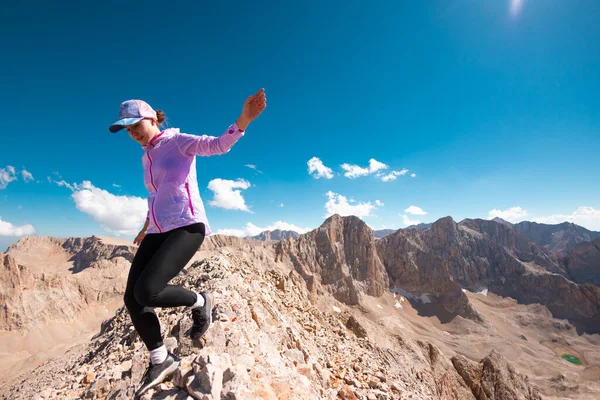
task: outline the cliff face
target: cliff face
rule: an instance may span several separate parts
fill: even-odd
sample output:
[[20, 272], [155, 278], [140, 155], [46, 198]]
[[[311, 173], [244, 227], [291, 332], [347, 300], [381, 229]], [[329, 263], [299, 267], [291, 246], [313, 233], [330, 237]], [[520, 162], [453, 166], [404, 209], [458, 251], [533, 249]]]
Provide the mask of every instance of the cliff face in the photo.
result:
[[80, 312], [94, 304], [103, 304], [122, 296], [130, 263], [133, 258], [135, 250], [134, 246], [106, 244], [97, 237], [64, 239], [40, 237], [27, 237], [10, 246], [5, 254], [0, 253], [0, 305], [0, 331], [27, 330], [40, 327], [49, 322], [72, 322]]
[[[429, 274], [435, 276], [446, 268], [454, 280], [463, 287], [472, 291], [478, 291], [484, 288], [500, 295], [512, 297], [525, 304], [538, 303], [546, 305], [555, 317], [567, 319], [574, 323], [580, 332], [596, 333], [600, 332], [600, 305], [598, 294], [599, 288], [591, 284], [578, 284], [570, 280], [571, 273], [556, 257], [509, 226], [495, 221], [466, 219], [460, 223], [454, 222], [449, 216], [435, 222], [430, 229], [422, 231], [410, 230], [410, 240], [429, 255], [420, 263], [416, 258], [413, 262], [420, 268], [429, 268], [433, 265], [438, 265]], [[573, 256], [572, 269], [578, 272], [580, 276], [593, 276], [595, 268], [595, 248], [581, 244], [582, 257]], [[407, 248], [390, 258], [401, 259], [403, 254], [420, 254]], [[385, 242], [378, 243], [379, 254], [385, 254]], [[390, 248], [402, 245], [394, 244]]]
[[450, 321], [457, 315], [476, 320], [481, 320], [471, 306], [461, 287], [451, 274], [447, 262], [428, 249], [419, 232], [415, 230], [400, 230], [377, 241], [377, 252], [385, 267], [389, 277], [392, 290], [398, 291], [410, 299], [417, 303], [417, 298], [421, 298], [422, 307], [415, 304], [415, 308], [430, 308], [425, 314], [436, 315], [444, 322]]
[[572, 280], [577, 283], [588, 283], [596, 286], [600, 286], [600, 238], [590, 242], [581, 242], [574, 246], [564, 259], [565, 268]]
[[297, 240], [289, 239], [279, 242], [276, 247], [276, 254], [277, 260], [291, 260], [297, 271], [305, 280], [311, 292], [316, 295], [326, 291], [330, 292], [339, 300], [347, 304], [358, 304], [361, 292], [377, 297], [384, 293], [389, 285], [386, 271], [377, 255], [373, 231], [361, 220], [355, 217], [347, 217], [343, 218], [338, 215], [334, 215], [325, 221], [319, 228], [301, 236]]
[[578, 243], [585, 242], [590, 242], [597, 238], [600, 238], [600, 232], [594, 232], [572, 223], [568, 222], [553, 225], [524, 221], [513, 225], [514, 229], [518, 231], [525, 237], [539, 245], [547, 248], [549, 252], [559, 257], [563, 256], [574, 248]]

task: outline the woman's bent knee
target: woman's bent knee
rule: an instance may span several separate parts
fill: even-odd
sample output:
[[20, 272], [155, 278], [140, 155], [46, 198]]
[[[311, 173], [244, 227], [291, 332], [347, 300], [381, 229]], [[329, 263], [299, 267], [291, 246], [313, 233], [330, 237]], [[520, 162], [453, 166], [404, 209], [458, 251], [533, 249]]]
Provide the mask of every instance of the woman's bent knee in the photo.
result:
[[136, 309], [134, 308], [139, 307], [139, 305], [133, 293], [134, 292], [130, 292], [126, 291], [123, 297], [123, 300], [126, 307], [129, 310]]

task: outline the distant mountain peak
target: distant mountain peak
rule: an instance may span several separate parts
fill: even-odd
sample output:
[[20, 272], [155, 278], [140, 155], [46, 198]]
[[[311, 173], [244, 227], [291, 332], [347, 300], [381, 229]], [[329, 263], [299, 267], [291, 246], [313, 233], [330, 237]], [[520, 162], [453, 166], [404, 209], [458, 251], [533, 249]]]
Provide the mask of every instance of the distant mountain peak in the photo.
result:
[[515, 226], [511, 223], [499, 217], [496, 217], [491, 220], [493, 221], [504, 225], [506, 226], [513, 227]]
[[563, 256], [574, 248], [578, 244], [584, 242], [590, 242], [600, 237], [600, 232], [591, 231], [583, 227], [571, 222], [565, 222], [557, 224], [547, 224], [527, 221], [523, 221], [513, 225], [513, 228], [532, 241], [547, 248], [550, 252], [558, 256]]
[[274, 230], [266, 230], [257, 235], [251, 237], [251, 239], [259, 240], [264, 241], [275, 240], [277, 241], [289, 238], [297, 239], [300, 235], [298, 232], [290, 230], [284, 230], [276, 229]]

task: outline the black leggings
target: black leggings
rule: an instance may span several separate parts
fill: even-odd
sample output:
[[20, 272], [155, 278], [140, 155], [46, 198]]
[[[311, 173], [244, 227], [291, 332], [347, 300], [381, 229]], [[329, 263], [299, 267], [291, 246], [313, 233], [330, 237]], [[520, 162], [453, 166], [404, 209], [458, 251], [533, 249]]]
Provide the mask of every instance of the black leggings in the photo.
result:
[[191, 306], [197, 301], [196, 293], [178, 286], [166, 284], [182, 270], [200, 247], [205, 237], [205, 227], [203, 223], [196, 223], [166, 232], [147, 234], [142, 241], [132, 261], [124, 296], [124, 302], [129, 312], [133, 325], [148, 349], [153, 350], [163, 345], [159, 320], [152, 307], [168, 307]]

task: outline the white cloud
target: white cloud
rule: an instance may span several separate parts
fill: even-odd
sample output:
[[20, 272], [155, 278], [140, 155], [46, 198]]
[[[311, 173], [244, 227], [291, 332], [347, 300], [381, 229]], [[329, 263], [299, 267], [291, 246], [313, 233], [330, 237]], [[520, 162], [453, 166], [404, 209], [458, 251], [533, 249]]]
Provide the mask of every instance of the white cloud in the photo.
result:
[[388, 168], [389, 166], [372, 158], [369, 161], [369, 167], [361, 167], [357, 165], [345, 163], [340, 166], [346, 171], [345, 176], [351, 179], [357, 178], [357, 177], [369, 175]]
[[33, 181], [34, 179], [31, 173], [24, 169], [21, 172], [23, 180], [26, 182]]
[[121, 185], [113, 183], [112, 186], [116, 188], [121, 188]]
[[370, 173], [374, 173], [381, 170], [389, 168], [387, 167], [389, 166], [376, 160], [372, 158], [369, 161], [369, 169]]
[[15, 236], [18, 237], [25, 236], [34, 235], [36, 232], [35, 228], [29, 224], [22, 225], [20, 226], [16, 226], [11, 223], [2, 220], [2, 217], [0, 217], [0, 236], [6, 236], [11, 237]]
[[257, 173], [261, 173], [262, 174], [263, 172], [257, 169], [257, 166], [253, 164], [246, 164], [245, 166], [256, 171]]
[[247, 206], [240, 190], [233, 190], [236, 189], [247, 189], [251, 186], [249, 182], [243, 179], [239, 179], [235, 181], [217, 178], [210, 181], [208, 185], [208, 189], [214, 192], [214, 198], [209, 204], [216, 207], [233, 210], [239, 210], [249, 212], [251, 212]]
[[353, 165], [345, 163], [341, 164], [342, 170], [343, 169], [347, 172], [343, 175], [351, 179], [357, 178], [357, 177], [369, 175], [370, 172], [368, 168], [364, 168], [357, 165]]
[[132, 235], [138, 233], [143, 225], [147, 214], [148, 208], [146, 199], [140, 197], [115, 195], [105, 190], [96, 187], [89, 181], [84, 181], [80, 184], [69, 184], [64, 181], [59, 181], [56, 185], [67, 187], [73, 192], [71, 196], [75, 203], [77, 209], [93, 217], [106, 231], [116, 235]]
[[0, 168], [0, 190], [5, 189], [9, 183], [16, 180], [17, 178], [15, 173], [15, 169], [14, 167], [9, 165], [5, 168]]
[[414, 174], [413, 172], [411, 175], [412, 178], [415, 178], [416, 176], [415, 172]]
[[408, 216], [403, 214], [402, 216], [401, 214], [403, 221], [403, 225], [406, 227], [412, 225], [417, 225], [421, 223], [421, 221], [417, 220], [411, 220]]
[[243, 237], [247, 236], [245, 230], [234, 229], [230, 229], [226, 228], [228, 229], [218, 229], [215, 234], [222, 235], [230, 236]]
[[419, 207], [412, 205], [405, 209], [404, 211], [407, 213], [414, 215], [426, 215], [427, 213]]
[[380, 206], [384, 206], [384, 203], [379, 200], [375, 200], [375, 203], [376, 205], [382, 207]]
[[311, 230], [310, 228], [302, 228], [292, 224], [282, 221], [276, 221], [276, 222], [266, 227], [260, 227], [251, 223], [247, 223], [245, 229], [220, 229], [215, 233], [219, 234], [242, 237], [255, 236], [266, 230], [272, 231], [277, 229], [282, 230], [289, 230], [294, 231], [301, 234], [307, 232]]
[[516, 207], [512, 207], [506, 210], [502, 210], [496, 209], [490, 210], [488, 214], [488, 219], [492, 219], [498, 217], [505, 220], [513, 223], [518, 222], [524, 219], [527, 215], [527, 211], [517, 206]]
[[[0, 168], [0, 190], [5, 189], [9, 183], [18, 179], [18, 176], [14, 167], [9, 165], [4, 168]], [[21, 175], [25, 183], [35, 180], [34, 179], [31, 173], [22, 168]]]
[[279, 205], [280, 208], [283, 208], [284, 206], [283, 202], [282, 204], [281, 202]]
[[313, 157], [307, 162], [309, 175], [310, 174], [313, 178], [317, 179], [321, 178], [332, 179], [334, 175], [331, 168], [325, 166], [322, 162], [318, 157]]
[[[348, 201], [345, 196], [328, 191], [326, 195], [329, 199], [325, 205], [327, 212], [324, 218], [326, 218], [334, 214], [338, 214], [342, 216], [346, 216], [353, 215], [359, 217], [364, 217], [371, 216], [371, 213], [376, 207], [369, 202], [358, 203], [352, 200]], [[355, 204], [349, 204], [351, 203], [357, 203]]]
[[548, 216], [535, 218], [533, 220], [534, 222], [550, 224], [557, 224], [565, 222], [570, 222], [584, 227], [590, 230], [600, 231], [600, 210], [598, 210], [588, 206], [581, 206], [570, 214], [556, 214]]
[[[69, 188], [70, 190], [75, 191], [76, 189], [76, 184], [72, 185], [63, 180], [59, 181], [55, 181], [55, 183], [59, 186], [64, 187], [62, 186]], [[49, 180], [51, 179], [49, 178], [48, 178]]]
[[399, 176], [403, 176], [409, 172], [409, 170], [405, 169], [400, 170], [402, 171], [392, 171], [388, 174], [379, 174], [376, 176], [382, 180], [380, 181], [386, 182], [394, 180]]

